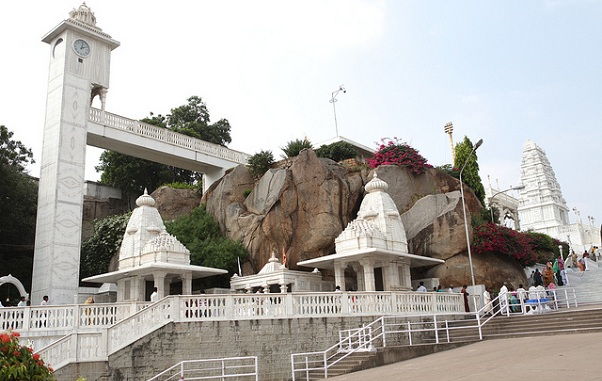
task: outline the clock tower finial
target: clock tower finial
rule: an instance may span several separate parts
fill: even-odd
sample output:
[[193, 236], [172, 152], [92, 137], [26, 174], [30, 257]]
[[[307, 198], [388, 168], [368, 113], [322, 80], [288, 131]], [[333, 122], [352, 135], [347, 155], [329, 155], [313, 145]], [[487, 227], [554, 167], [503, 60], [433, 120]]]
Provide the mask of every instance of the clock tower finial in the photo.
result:
[[84, 23], [89, 25], [96, 26], [96, 18], [90, 7], [89, 8], [84, 1], [77, 9], [73, 9], [69, 14], [70, 18]]

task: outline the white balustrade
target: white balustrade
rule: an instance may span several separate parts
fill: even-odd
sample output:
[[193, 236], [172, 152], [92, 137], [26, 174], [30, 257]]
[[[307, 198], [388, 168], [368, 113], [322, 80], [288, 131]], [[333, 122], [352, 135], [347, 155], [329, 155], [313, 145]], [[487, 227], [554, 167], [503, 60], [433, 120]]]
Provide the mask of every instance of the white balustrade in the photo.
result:
[[106, 360], [106, 344], [103, 340], [103, 333], [72, 333], [39, 350], [37, 352], [45, 362], [55, 369], [59, 368], [66, 365], [71, 362], [94, 361], [101, 361]]
[[249, 155], [241, 152], [229, 149], [220, 145], [201, 140], [160, 127], [124, 117], [94, 108], [90, 108], [90, 113], [89, 120], [94, 123], [113, 128], [125, 131], [189, 149], [205, 154], [226, 160], [241, 164], [247, 164]]
[[179, 306], [177, 297], [167, 297], [158, 302], [151, 305], [124, 319], [107, 329], [108, 343], [108, 353], [112, 353], [140, 338], [171, 321], [177, 321], [180, 311], [176, 308]]
[[149, 303], [134, 302], [136, 303], [91, 304], [77, 305], [55, 305], [24, 307], [12, 307], [0, 308], [0, 330], [12, 330], [19, 331], [23, 337], [30, 333], [48, 331], [65, 331], [70, 332], [74, 330], [88, 328], [92, 329], [105, 328], [110, 326], [140, 310]]
[[150, 305], [138, 303], [122, 304], [104, 304], [69, 306], [48, 306], [0, 309], [3, 318], [0, 325], [19, 330], [29, 324], [30, 330], [36, 330], [63, 328], [77, 331], [38, 351], [45, 360], [57, 367], [73, 361], [101, 361], [109, 355], [167, 324], [173, 322], [318, 317], [353, 316], [406, 316], [463, 313], [464, 309], [462, 295], [458, 293], [376, 292], [338, 292], [326, 293], [313, 293], [195, 295], [191, 296], [170, 296]]

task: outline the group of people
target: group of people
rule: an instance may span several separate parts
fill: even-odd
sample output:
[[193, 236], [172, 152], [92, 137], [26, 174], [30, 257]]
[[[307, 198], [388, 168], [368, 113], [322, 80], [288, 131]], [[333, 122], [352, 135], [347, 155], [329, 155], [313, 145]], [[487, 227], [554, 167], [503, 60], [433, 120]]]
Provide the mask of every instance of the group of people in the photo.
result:
[[553, 264], [551, 262], [547, 262], [545, 269], [541, 272], [537, 269], [533, 270], [528, 280], [529, 282], [529, 286], [535, 286], [533, 287], [543, 286], [547, 288], [566, 285], [567, 283], [566, 274], [564, 266], [564, 261], [560, 258], [555, 260]]
[[583, 253], [580, 258], [573, 250], [571, 254], [569, 262], [569, 267], [576, 268], [580, 271], [587, 271], [587, 259], [596, 262], [600, 259], [600, 249], [596, 246], [592, 246], [589, 251], [585, 249]]
[[[448, 288], [444, 288], [440, 285], [433, 287], [432, 293], [433, 292], [453, 292], [453, 286], [449, 286]], [[420, 281], [418, 286], [416, 290], [418, 292], [428, 292], [428, 290], [425, 286], [423, 281]]]
[[[24, 296], [22, 296], [16, 306], [18, 307], [22, 307], [31, 306], [31, 301], [27, 298]], [[45, 295], [40, 303], [41, 306], [48, 305], [49, 303], [49, 297]], [[0, 308], [3, 307], [9, 307], [11, 306], [10, 299], [7, 298], [4, 305], [0, 300]]]

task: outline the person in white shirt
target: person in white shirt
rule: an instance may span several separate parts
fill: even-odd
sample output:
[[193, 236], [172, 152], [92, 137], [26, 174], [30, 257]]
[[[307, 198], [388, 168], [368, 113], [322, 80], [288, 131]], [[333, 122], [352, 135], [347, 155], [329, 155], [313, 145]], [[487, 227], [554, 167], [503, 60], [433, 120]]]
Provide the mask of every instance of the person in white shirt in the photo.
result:
[[416, 291], [419, 292], [427, 292], [427, 290], [425, 286], [424, 287], [424, 282], [421, 281], [419, 284], [419, 286]]
[[26, 307], [27, 305], [26, 299], [25, 297], [21, 297], [19, 302], [17, 306], [18, 307]]
[[48, 302], [48, 296], [46, 295], [42, 297], [44, 298], [43, 299], [41, 303], [39, 304], [42, 305], [46, 305], [50, 304]]
[[500, 311], [502, 314], [506, 314], [509, 312], [508, 307], [508, 289], [506, 285], [506, 283], [504, 283], [499, 292], [499, 299]]
[[155, 288], [154, 286], [153, 291], [150, 296], [150, 300], [151, 302], [155, 302], [158, 301], [158, 290], [156, 286]]

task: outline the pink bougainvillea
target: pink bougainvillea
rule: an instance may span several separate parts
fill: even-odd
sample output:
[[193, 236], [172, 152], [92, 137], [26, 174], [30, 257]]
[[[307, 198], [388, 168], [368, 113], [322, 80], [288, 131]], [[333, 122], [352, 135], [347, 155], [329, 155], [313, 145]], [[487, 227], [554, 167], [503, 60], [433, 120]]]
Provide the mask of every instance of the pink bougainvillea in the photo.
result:
[[432, 168], [432, 167], [423, 156], [420, 155], [418, 151], [406, 143], [400, 141], [396, 138], [393, 139], [383, 139], [381, 144], [373, 157], [367, 160], [368, 165], [372, 168], [375, 168], [381, 165], [394, 165], [406, 167], [414, 174], [423, 174], [427, 168]]
[[496, 224], [489, 223], [478, 226], [474, 230], [474, 238], [472, 248], [477, 254], [488, 253], [493, 253], [510, 256], [518, 261], [521, 265], [526, 266], [533, 265], [537, 259], [537, 254], [534, 249], [532, 240], [528, 234], [519, 232]]

